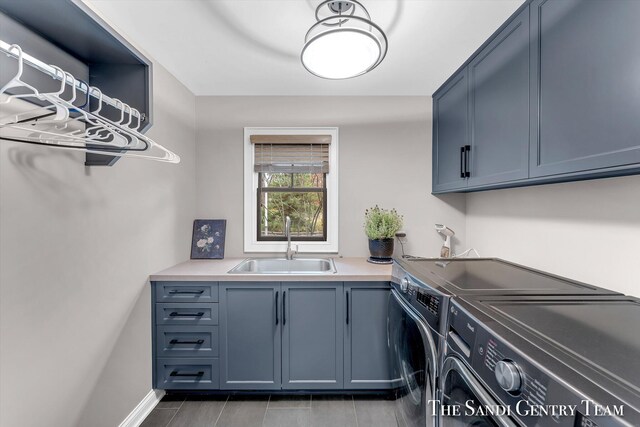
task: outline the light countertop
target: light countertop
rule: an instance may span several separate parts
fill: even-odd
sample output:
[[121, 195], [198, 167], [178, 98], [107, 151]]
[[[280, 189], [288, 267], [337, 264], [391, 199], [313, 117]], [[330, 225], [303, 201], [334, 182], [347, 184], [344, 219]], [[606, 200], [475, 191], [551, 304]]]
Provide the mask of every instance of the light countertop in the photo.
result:
[[391, 281], [391, 265], [378, 265], [367, 262], [365, 257], [341, 258], [335, 257], [334, 260], [337, 273], [333, 274], [228, 274], [230, 270], [246, 258], [233, 258], [218, 260], [191, 260], [181, 263], [150, 276], [150, 281], [314, 281]]

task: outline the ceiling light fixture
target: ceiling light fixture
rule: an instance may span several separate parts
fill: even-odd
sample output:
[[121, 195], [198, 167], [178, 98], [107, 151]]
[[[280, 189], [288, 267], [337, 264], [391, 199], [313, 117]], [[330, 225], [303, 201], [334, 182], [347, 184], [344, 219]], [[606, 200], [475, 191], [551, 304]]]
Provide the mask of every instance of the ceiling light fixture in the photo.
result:
[[325, 0], [317, 7], [315, 15], [317, 22], [310, 28], [305, 37], [305, 43], [301, 53], [301, 60], [304, 67], [311, 73], [319, 77], [330, 79], [346, 79], [359, 76], [372, 70], [381, 63], [387, 52], [388, 44], [386, 35], [379, 26], [373, 23], [367, 10], [362, 4], [355, 0]]

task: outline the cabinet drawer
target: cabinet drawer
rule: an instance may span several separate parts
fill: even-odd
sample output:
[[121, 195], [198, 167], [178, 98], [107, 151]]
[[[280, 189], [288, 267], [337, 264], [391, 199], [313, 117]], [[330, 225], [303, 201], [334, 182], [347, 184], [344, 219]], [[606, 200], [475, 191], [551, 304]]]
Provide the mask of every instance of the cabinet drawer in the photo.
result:
[[218, 283], [204, 282], [156, 282], [155, 287], [156, 302], [160, 303], [169, 302], [201, 302], [205, 303], [212, 302], [218, 302]]
[[156, 357], [217, 357], [219, 353], [218, 326], [158, 326], [156, 329]]
[[200, 389], [219, 389], [219, 362], [217, 358], [158, 358], [156, 361], [156, 387], [164, 390], [179, 389], [193, 390]]
[[156, 324], [161, 325], [195, 325], [202, 326], [218, 324], [218, 303], [156, 303]]

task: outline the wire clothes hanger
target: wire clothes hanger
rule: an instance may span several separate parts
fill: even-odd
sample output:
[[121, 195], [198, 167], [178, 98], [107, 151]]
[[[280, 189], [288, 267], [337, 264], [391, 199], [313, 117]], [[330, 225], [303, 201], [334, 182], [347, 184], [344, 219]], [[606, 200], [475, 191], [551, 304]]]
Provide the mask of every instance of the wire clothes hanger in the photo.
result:
[[[37, 104], [38, 108], [11, 114], [0, 118], [0, 139], [18, 142], [120, 157], [134, 157], [173, 163], [179, 163], [180, 157], [144, 135], [140, 131], [143, 115], [136, 109], [118, 99], [105, 96], [99, 88], [91, 86], [86, 82], [77, 79], [71, 74], [54, 65], [47, 65], [25, 54], [18, 45], [8, 45], [0, 39], [0, 51], [17, 59], [18, 65], [16, 75], [0, 88], [0, 105], [24, 101]], [[43, 92], [22, 79], [25, 63], [61, 82], [57, 91]], [[105, 116], [102, 111], [105, 104], [114, 110], [116, 119]], [[85, 96], [81, 105], [77, 92], [83, 92]], [[95, 108], [91, 108], [90, 98], [95, 98], [97, 102]], [[68, 85], [72, 89], [68, 97], [63, 97]]]

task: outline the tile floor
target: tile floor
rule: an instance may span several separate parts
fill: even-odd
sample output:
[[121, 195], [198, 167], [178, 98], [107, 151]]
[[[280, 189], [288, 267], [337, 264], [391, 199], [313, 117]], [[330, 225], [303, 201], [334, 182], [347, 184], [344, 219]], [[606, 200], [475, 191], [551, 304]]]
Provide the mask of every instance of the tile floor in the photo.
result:
[[381, 397], [361, 396], [325, 396], [295, 395], [291, 396], [275, 395], [255, 396], [212, 396], [180, 397], [168, 396], [160, 402], [140, 427], [359, 427], [393, 427], [397, 425], [392, 402]]

